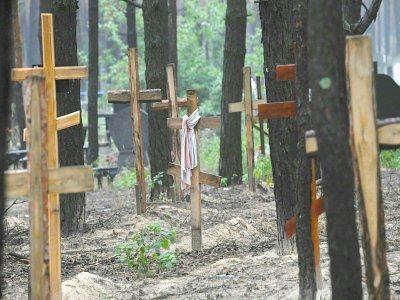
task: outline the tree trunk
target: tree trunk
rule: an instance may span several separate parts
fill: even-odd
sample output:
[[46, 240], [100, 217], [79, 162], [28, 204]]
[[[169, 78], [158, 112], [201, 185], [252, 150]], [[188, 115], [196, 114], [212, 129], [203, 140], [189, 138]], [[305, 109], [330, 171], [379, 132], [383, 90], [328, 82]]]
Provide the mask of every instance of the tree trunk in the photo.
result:
[[243, 172], [242, 165], [241, 132], [241, 113], [229, 113], [229, 103], [237, 102], [242, 99], [243, 85], [243, 69], [245, 58], [246, 21], [247, 17], [245, 0], [228, 0], [225, 23], [225, 41], [222, 88], [221, 111], [221, 130], [219, 175], [228, 179], [228, 184], [237, 183], [241, 182]]
[[316, 293], [316, 279], [313, 247], [311, 225], [311, 193], [310, 189], [311, 183], [311, 163], [305, 152], [305, 137], [304, 133], [312, 128], [312, 123], [309, 98], [308, 56], [307, 42], [308, 4], [309, 0], [296, 0], [294, 9], [296, 50], [295, 55], [296, 70], [295, 89], [296, 99], [298, 111], [297, 121], [298, 133], [298, 152], [299, 156], [296, 162], [296, 201], [296, 242], [298, 255], [299, 275], [299, 290], [300, 299], [315, 299]]
[[[299, 152], [297, 148], [298, 138], [298, 134], [296, 120], [292, 119], [274, 119], [268, 121], [270, 153], [272, 165], [277, 218], [277, 225], [279, 252], [283, 254], [291, 253], [294, 249], [294, 241], [289, 241], [285, 240], [285, 222], [294, 215], [296, 202], [296, 163]], [[293, 0], [282, 0], [278, 1], [270, 0], [260, 2], [260, 16], [262, 28], [262, 37], [264, 52], [264, 69], [272, 71], [277, 64], [286, 64], [293, 63], [294, 59], [293, 52]], [[268, 102], [275, 102], [280, 101], [293, 100], [293, 84], [289, 82], [279, 82], [272, 80], [265, 73], [267, 97]]]
[[126, 7], [127, 28], [127, 40], [128, 48], [136, 48], [137, 46], [137, 41], [136, 20], [136, 9], [134, 5], [129, 4], [129, 2], [127, 2]]
[[88, 164], [91, 164], [97, 160], [99, 155], [98, 130], [98, 91], [99, 47], [98, 29], [99, 25], [99, 11], [98, 0], [91, 0], [89, 3], [89, 57], [88, 96], [88, 141], [89, 147], [87, 160]]
[[41, 32], [40, 27], [40, 6], [41, 0], [31, 0], [29, 10], [29, 15], [30, 15], [29, 19], [28, 28], [26, 36], [27, 43], [25, 45], [25, 49], [30, 49], [26, 52], [27, 63], [30, 68], [34, 64], [40, 64], [41, 60], [40, 52], [41, 47], [40, 40]]
[[[12, 34], [12, 17], [11, 10], [13, 1], [9, 0], [0, 1], [0, 40], [2, 41], [0, 44], [0, 121], [0, 282], [3, 283], [3, 249], [4, 245], [3, 230], [4, 209], [5, 197], [4, 172], [7, 167], [6, 165], [5, 154], [7, 146], [6, 139], [6, 131], [9, 113], [9, 97], [11, 60]], [[0, 299], [2, 296], [2, 290], [3, 284], [0, 284]]]
[[[22, 82], [12, 82], [12, 94], [13, 102], [15, 105], [17, 121], [19, 130], [19, 134], [20, 148], [25, 149], [26, 145], [23, 139], [23, 131], [26, 126], [25, 117], [22, 89]], [[14, 68], [21, 68], [23, 65], [22, 46], [22, 42], [20, 26], [19, 19], [19, 10], [18, 1], [14, 1], [12, 9], [13, 20], [14, 44], [13, 50], [14, 56]]]
[[[41, 11], [53, 13], [55, 48], [55, 60], [56, 66], [78, 66], [76, 35], [76, 23], [78, 4], [76, 0], [57, 0], [53, 1], [45, 0], [41, 0]], [[84, 165], [83, 144], [83, 137], [82, 124], [63, 130], [58, 133], [59, 139], [59, 154], [60, 166], [80, 165]], [[82, 229], [84, 223], [85, 193], [77, 193], [75, 194], [65, 194], [60, 196], [61, 216], [61, 229], [63, 234], [66, 235], [76, 232]], [[77, 111], [81, 111], [80, 98], [80, 80], [66, 80], [57, 82], [57, 106], [58, 116], [62, 116]]]
[[168, 0], [168, 13], [169, 11], [168, 18], [169, 40], [169, 63], [173, 63], [175, 66], [175, 77], [177, 77], [178, 72], [177, 41], [177, 0]]
[[309, 71], [313, 100], [311, 105], [318, 143], [318, 152], [321, 164], [323, 177], [323, 189], [327, 221], [328, 248], [330, 257], [330, 268], [333, 299], [362, 299], [360, 257], [357, 231], [355, 219], [354, 196], [354, 178], [351, 153], [349, 141], [349, 126], [348, 109], [345, 78], [345, 44], [342, 17], [342, 2], [337, 0], [311, 0], [309, 14]]
[[[166, 99], [166, 76], [165, 67], [168, 62], [168, 54], [169, 50], [168, 37], [168, 9], [167, 0], [155, 0], [151, 1], [143, 1], [143, 10], [144, 28], [145, 46], [146, 80], [147, 88], [161, 88], [163, 99]], [[171, 143], [170, 134], [166, 124], [166, 120], [168, 116], [168, 111], [154, 112], [148, 106], [149, 134], [149, 153], [151, 165], [151, 175], [152, 179], [162, 171], [164, 174], [161, 186], [157, 184], [153, 185], [151, 192], [151, 199], [156, 199], [161, 192], [170, 194], [171, 191], [172, 177], [165, 174], [168, 164], [171, 160], [171, 153], [170, 155]]]
[[360, 20], [361, 16], [361, 14], [362, 0], [342, 0], [343, 17], [346, 22], [351, 25], [356, 23]]

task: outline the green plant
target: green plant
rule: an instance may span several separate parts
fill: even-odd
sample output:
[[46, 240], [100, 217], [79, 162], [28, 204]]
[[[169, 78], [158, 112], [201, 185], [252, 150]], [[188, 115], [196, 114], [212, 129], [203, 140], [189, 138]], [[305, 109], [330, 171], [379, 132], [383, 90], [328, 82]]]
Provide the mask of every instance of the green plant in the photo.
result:
[[115, 182], [115, 186], [118, 188], [122, 188], [126, 189], [130, 188], [134, 188], [136, 184], [136, 171], [134, 170], [129, 170], [124, 168], [120, 173], [116, 179]]
[[129, 241], [116, 244], [116, 253], [121, 263], [126, 264], [130, 268], [134, 269], [138, 277], [147, 277], [152, 275], [151, 270], [157, 269], [161, 271], [173, 269], [172, 268], [176, 265], [177, 259], [174, 251], [169, 251], [170, 245], [176, 241], [176, 231], [173, 229], [164, 229], [158, 224], [150, 224], [133, 233]]
[[228, 185], [228, 178], [226, 177], [222, 177], [220, 182], [220, 186], [223, 187], [227, 187]]
[[161, 185], [162, 183], [163, 177], [164, 179], [164, 172], [159, 172], [159, 173], [155, 175], [151, 181], [151, 188], [153, 188], [157, 185]]
[[268, 186], [272, 184], [273, 180], [272, 173], [272, 167], [270, 157], [268, 156], [259, 155], [254, 168], [253, 174], [256, 180], [264, 181]]
[[384, 150], [380, 152], [380, 156], [381, 166], [385, 168], [392, 169], [400, 169], [400, 149], [396, 150]]

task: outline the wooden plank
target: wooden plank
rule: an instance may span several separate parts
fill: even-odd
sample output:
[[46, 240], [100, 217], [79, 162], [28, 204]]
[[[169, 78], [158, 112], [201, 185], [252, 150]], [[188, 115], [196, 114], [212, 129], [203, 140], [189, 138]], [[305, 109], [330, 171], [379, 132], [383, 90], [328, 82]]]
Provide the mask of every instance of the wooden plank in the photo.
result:
[[285, 65], [277, 65], [275, 69], [276, 75], [276, 80], [279, 81], [283, 81], [294, 80], [295, 78], [295, 64], [289, 64]]
[[[174, 64], [169, 64], [166, 66], [167, 84], [167, 88], [170, 101], [171, 109], [171, 114], [170, 114], [172, 118], [178, 118], [178, 101], [176, 93], [176, 86], [174, 70]], [[179, 158], [179, 153], [180, 149], [179, 144], [179, 130], [173, 130], [172, 137], [172, 150], [174, 157], [173, 162], [178, 164], [180, 163]], [[183, 197], [181, 186], [180, 171], [179, 176], [177, 175], [174, 176], [174, 201], [182, 201]]]
[[361, 205], [362, 221], [364, 237], [364, 260], [366, 268], [366, 282], [370, 293], [369, 298], [376, 299], [390, 299], [389, 279], [386, 255], [386, 250], [384, 212], [381, 190], [378, 139], [375, 105], [374, 71], [372, 59], [372, 45], [370, 37], [364, 36], [352, 36], [346, 38], [346, 61], [347, 87], [349, 99], [350, 123], [350, 134], [352, 141], [352, 148], [355, 161], [355, 170], [358, 177]]
[[[48, 157], [47, 161], [49, 169], [58, 167], [58, 156], [57, 115], [56, 94], [55, 77], [55, 64], [54, 41], [53, 18], [52, 14], [41, 14], [42, 28], [42, 42], [43, 64], [45, 78], [47, 105], [48, 131]], [[48, 198], [49, 222], [49, 244], [50, 288], [52, 297], [56, 299], [61, 299], [61, 252], [60, 247], [61, 243], [60, 205], [58, 194], [49, 194]]]
[[40, 67], [36, 68], [16, 68], [12, 69], [11, 74], [11, 79], [14, 81], [21, 81], [25, 80], [28, 76], [44, 76], [44, 69]]
[[89, 166], [70, 166], [54, 169], [49, 169], [49, 192], [61, 194], [62, 193], [76, 193], [90, 191], [94, 190], [93, 169]]
[[4, 173], [5, 177], [5, 197], [8, 198], [21, 197], [25, 197], [29, 195], [28, 176], [28, 171], [26, 170], [20, 170], [16, 171], [7, 171]]
[[[198, 129], [209, 128], [220, 128], [221, 122], [221, 118], [218, 116], [213, 116], [211, 117], [202, 117], [199, 121], [198, 125], [197, 126]], [[168, 128], [173, 129], [181, 129], [182, 127], [182, 118], [168, 118], [167, 120], [167, 124]]]
[[[219, 176], [203, 172], [200, 171], [200, 184], [202, 184], [218, 188], [220, 185], [221, 177]], [[180, 179], [181, 173], [180, 165], [176, 164], [170, 163], [167, 172], [167, 174], [172, 176], [179, 177]]]
[[131, 112], [133, 140], [135, 155], [135, 164], [138, 193], [136, 194], [140, 196], [140, 210], [137, 211], [138, 215], [146, 212], [146, 184], [145, 180], [144, 157], [144, 151], [143, 147], [142, 128], [140, 108], [140, 99], [139, 101], [140, 94], [139, 75], [138, 68], [139, 66], [137, 49], [131, 47], [128, 51], [130, 81], [130, 106]]
[[316, 135], [314, 130], [310, 130], [305, 133], [305, 138], [306, 146], [305, 144], [306, 152], [309, 155], [316, 155], [318, 151], [318, 147]]
[[[259, 123], [260, 142], [260, 150], [261, 154], [265, 156], [266, 152], [265, 151], [265, 147], [264, 128], [264, 122], [262, 121], [260, 122]], [[261, 80], [260, 76], [257, 76], [256, 78], [257, 96], [257, 101], [261, 101], [262, 97], [261, 84]], [[258, 105], [263, 103], [257, 103], [257, 104], [253, 102], [253, 110], [255, 104], [258, 110]]]
[[[110, 103], [129, 103], [130, 101], [130, 90], [116, 90], [114, 91], [108, 91], [107, 95], [109, 104]], [[139, 101], [150, 102], [156, 102], [161, 101], [162, 97], [161, 96], [161, 90], [159, 89], [149, 89], [147, 90], [141, 90], [139, 94]]]
[[84, 79], [88, 77], [88, 70], [86, 66], [65, 66], [61, 67], [56, 67], [55, 70], [55, 76], [56, 80], [78, 79]]
[[387, 119], [379, 121], [378, 122], [378, 135], [379, 143], [381, 147], [379, 148], [396, 148], [400, 146], [400, 118], [393, 118], [391, 119]]
[[[202, 231], [201, 208], [201, 197], [200, 174], [199, 144], [198, 141], [199, 140], [198, 133], [198, 125], [194, 128], [195, 140], [197, 145], [197, 149], [198, 165], [192, 170], [191, 185], [190, 189], [191, 201], [191, 231], [192, 247], [192, 251], [197, 251], [201, 250], [202, 244]], [[187, 97], [188, 105], [187, 107], [188, 111], [188, 115], [190, 115], [196, 110], [198, 106], [197, 99], [197, 94], [195, 90], [187, 90]]]
[[[31, 95], [31, 99], [27, 116], [27, 124], [33, 137], [30, 141], [29, 152], [28, 154], [30, 162], [29, 180], [24, 180], [27, 187], [29, 182], [29, 187], [30, 200], [29, 204], [30, 210], [30, 277], [34, 280], [30, 280], [30, 299], [50, 299], [50, 290], [49, 267], [47, 258], [49, 253], [48, 234], [48, 204], [47, 200], [48, 188], [47, 157], [47, 135], [46, 131], [47, 125], [47, 106], [45, 94], [45, 83], [44, 78], [29, 78], [27, 85]], [[44, 132], [42, 135], [42, 128]]]
[[[229, 104], [229, 113], [240, 112], [241, 112], [245, 111], [245, 105], [243, 101], [238, 102], [230, 103]], [[264, 99], [260, 99], [262, 98], [253, 101], [253, 110], [258, 110], [258, 105], [262, 104], [266, 104], [268, 102]]]
[[253, 133], [252, 126], [253, 128], [252, 111], [253, 110], [252, 103], [251, 76], [251, 68], [246, 66], [243, 69], [244, 94], [245, 112], [245, 117], [246, 139], [246, 149], [247, 163], [248, 177], [249, 191], [256, 192], [255, 179], [253, 174], [254, 172], [254, 142]]
[[258, 105], [258, 114], [259, 120], [271, 119], [278, 118], [282, 118], [295, 117], [297, 114], [297, 105], [295, 101], [285, 101], [281, 102], [276, 102]]
[[[157, 111], [166, 110], [170, 109], [170, 104], [171, 104], [169, 100], [161, 100], [161, 102], [160, 102], [151, 103], [151, 106], [152, 110]], [[177, 107], [181, 108], [185, 108], [187, 105], [187, 103], [186, 98], [177, 98]], [[172, 115], [171, 116], [172, 118]]]

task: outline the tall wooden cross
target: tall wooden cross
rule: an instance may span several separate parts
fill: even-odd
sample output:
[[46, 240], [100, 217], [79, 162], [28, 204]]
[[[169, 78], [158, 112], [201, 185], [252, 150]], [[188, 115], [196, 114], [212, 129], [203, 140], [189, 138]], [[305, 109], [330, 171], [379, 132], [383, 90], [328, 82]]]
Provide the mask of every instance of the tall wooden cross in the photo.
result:
[[[177, 99], [175, 76], [174, 71], [175, 67], [174, 64], [169, 64], [166, 66], [167, 82], [167, 93], [168, 99], [157, 103], [152, 103], [151, 106], [153, 110], [169, 110], [171, 118], [178, 118], [178, 109], [181, 107], [186, 107], [187, 103], [186, 99]], [[173, 129], [172, 140], [173, 163], [180, 165], [179, 154], [180, 149], [179, 136], [179, 129]], [[182, 197], [181, 184], [180, 176], [174, 176], [174, 201], [182, 201]]]
[[[243, 69], [244, 101], [236, 102], [229, 104], [229, 113], [245, 112], [246, 144], [246, 150], [248, 173], [248, 182], [250, 191], [255, 192], [256, 188], [255, 184], [254, 171], [254, 142], [253, 129], [254, 123], [258, 122], [258, 118], [253, 116], [253, 110], [258, 110], [258, 105], [266, 103], [266, 99], [261, 99], [261, 86], [259, 77], [257, 83], [257, 92], [258, 98], [256, 101], [252, 101], [251, 74], [251, 68], [246, 65]], [[263, 127], [263, 122], [261, 120], [260, 125], [260, 133], [262, 136], [262, 141], [264, 140], [264, 136]], [[261, 144], [263, 145], [263, 141]]]
[[144, 162], [144, 154], [142, 132], [142, 127], [140, 107], [140, 102], [148, 102], [161, 101], [161, 90], [157, 89], [140, 91], [139, 78], [139, 73], [138, 54], [137, 49], [133, 48], [128, 49], [129, 69], [129, 75], [130, 89], [128, 90], [108, 91], [108, 103], [130, 103], [131, 119], [133, 138], [133, 142], [135, 157], [135, 164], [137, 184], [136, 185], [136, 194], [137, 214], [141, 214], [146, 212], [146, 188]]
[[[198, 131], [201, 128], [220, 128], [220, 117], [202, 117], [199, 121], [194, 130], [196, 143], [197, 143], [197, 157], [198, 165], [192, 171], [190, 192], [191, 198], [191, 227], [192, 251], [201, 250], [202, 244], [202, 234], [201, 205], [201, 184], [204, 184], [216, 187], [220, 187], [220, 177], [206, 173], [200, 172], [200, 159], [199, 154]], [[196, 90], [187, 90], [187, 110], [189, 116], [198, 108], [197, 100], [198, 102]], [[182, 126], [182, 118], [168, 118], [167, 123], [168, 127], [172, 129], [180, 129]], [[177, 177], [180, 177], [181, 171], [180, 165], [174, 164], [170, 164], [167, 174]]]
[[91, 167], [78, 166], [58, 168], [50, 166], [48, 159], [53, 142], [49, 139], [49, 123], [47, 89], [44, 77], [28, 77], [27, 89], [31, 97], [27, 112], [27, 119], [28, 129], [30, 133], [28, 158], [29, 164], [29, 170], [5, 172], [6, 197], [16, 197], [21, 196], [30, 197], [30, 299], [61, 299], [61, 279], [57, 273], [52, 272], [52, 264], [58, 266], [62, 262], [54, 260], [52, 249], [59, 249], [60, 245], [52, 245], [52, 240], [48, 235], [52, 233], [59, 235], [60, 228], [51, 228], [52, 224], [50, 219], [51, 215], [49, 210], [52, 205], [50, 195], [57, 195], [61, 193], [75, 193], [93, 190], [93, 176]]
[[[369, 297], [375, 299], [390, 299], [388, 268], [386, 258], [386, 247], [384, 221], [384, 212], [381, 189], [379, 157], [379, 149], [392, 149], [400, 147], [400, 118], [386, 119], [377, 121], [376, 117], [374, 75], [372, 57], [372, 47], [371, 38], [366, 36], [351, 36], [346, 39], [346, 60], [347, 88], [349, 97], [350, 129], [351, 143], [357, 177], [356, 184], [360, 192], [364, 251], [365, 268]], [[306, 133], [306, 150], [309, 155], [315, 155], [318, 151], [318, 144], [314, 131]]]
[[[48, 117], [48, 168], [54, 168], [58, 167], [58, 145], [57, 130], [76, 125], [76, 117], [79, 112], [76, 112], [70, 116], [65, 116], [63, 120], [57, 120], [56, 89], [56, 80], [77, 79], [87, 78], [87, 68], [80, 66], [55, 66], [54, 37], [53, 22], [53, 18], [52, 14], [41, 14], [42, 28], [42, 41], [43, 67], [35, 68], [18, 68], [12, 70], [12, 80], [19, 81], [25, 80], [28, 76], [35, 75], [44, 76], [45, 79]], [[50, 193], [48, 206], [49, 214], [49, 240], [50, 246], [49, 253], [50, 275], [51, 279], [50, 286], [52, 294], [56, 297], [61, 297], [61, 272], [60, 243], [61, 239], [60, 230], [60, 211], [59, 194], [55, 193]]]

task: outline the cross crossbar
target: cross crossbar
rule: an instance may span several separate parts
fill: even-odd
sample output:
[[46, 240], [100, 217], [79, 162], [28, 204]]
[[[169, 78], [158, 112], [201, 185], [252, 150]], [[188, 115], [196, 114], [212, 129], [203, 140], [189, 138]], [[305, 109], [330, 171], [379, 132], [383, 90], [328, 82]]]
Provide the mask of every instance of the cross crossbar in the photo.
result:
[[294, 101], [284, 101], [280, 102], [273, 102], [264, 104], [260, 104], [258, 107], [258, 116], [259, 120], [271, 119], [278, 118], [284, 118], [295, 117], [297, 114], [297, 103]]
[[[200, 129], [207, 128], [212, 128], [217, 129], [215, 128], [220, 128], [221, 124], [221, 118], [218, 116], [213, 116], [209, 117], [202, 117], [199, 121], [198, 125], [196, 126]], [[168, 128], [173, 129], [181, 129], [182, 127], [182, 118], [168, 118], [167, 120], [167, 124]]]
[[[200, 183], [206, 185], [218, 188], [219, 186], [220, 188], [221, 177], [219, 176], [203, 172], [200, 171]], [[170, 163], [167, 172], [167, 174], [172, 176], [179, 177], [181, 176], [181, 170], [180, 165], [176, 164]]]
[[[79, 79], [87, 78], [88, 71], [86, 66], [66, 66], [62, 67], [54, 67], [54, 74], [55, 80]], [[11, 75], [12, 81], [21, 81], [25, 80], [29, 76], [45, 76], [45, 67], [34, 67], [32, 68], [20, 68], [12, 69]]]
[[[131, 92], [130, 90], [111, 90], [113, 91], [108, 91], [107, 95], [109, 104], [110, 103], [128, 103], [130, 102], [130, 98]], [[139, 95], [139, 101], [144, 102], [157, 102], [161, 101], [161, 90], [159, 89], [148, 89], [146, 90], [140, 90]]]
[[[245, 111], [245, 103], [242, 101], [238, 102], [230, 103], [229, 106], [229, 113], [240, 112], [241, 112]], [[253, 110], [258, 110], [258, 106], [261, 104], [265, 104], [268, 102], [264, 99], [259, 99], [257, 100], [253, 100]]]

